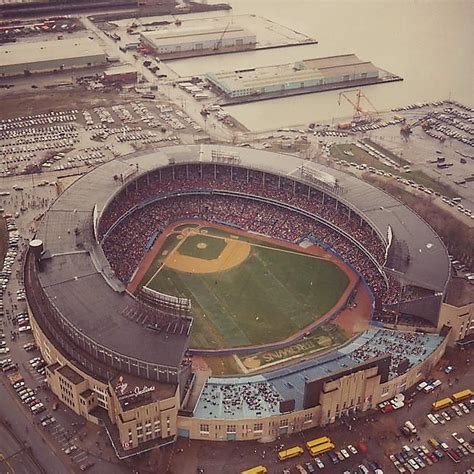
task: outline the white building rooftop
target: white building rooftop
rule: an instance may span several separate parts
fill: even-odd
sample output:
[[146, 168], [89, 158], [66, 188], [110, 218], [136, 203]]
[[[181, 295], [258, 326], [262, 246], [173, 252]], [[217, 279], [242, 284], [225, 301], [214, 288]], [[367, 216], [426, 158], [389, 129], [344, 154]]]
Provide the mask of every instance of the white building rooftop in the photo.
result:
[[104, 50], [94, 41], [87, 38], [70, 38], [72, 39], [55, 40], [35, 42], [25, 42], [9, 43], [0, 47], [0, 67], [15, 66], [15, 65], [37, 63], [45, 61], [56, 61], [97, 56], [105, 55]]

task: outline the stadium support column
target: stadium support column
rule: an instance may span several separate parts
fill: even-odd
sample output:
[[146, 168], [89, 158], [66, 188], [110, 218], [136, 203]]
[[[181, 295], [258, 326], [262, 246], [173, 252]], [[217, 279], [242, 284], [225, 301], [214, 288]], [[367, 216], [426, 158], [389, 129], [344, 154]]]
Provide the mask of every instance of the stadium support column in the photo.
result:
[[322, 203], [324, 206], [325, 202], [325, 194], [326, 193], [322, 192]]
[[278, 189], [281, 189], [281, 176], [278, 176]]
[[293, 195], [297, 194], [296, 193], [296, 181], [293, 181]]
[[311, 188], [312, 187], [308, 186], [308, 190], [307, 197], [309, 201], [311, 197]]
[[189, 177], [189, 166], [190, 165], [186, 164], [186, 178], [188, 181]]
[[247, 167], [247, 183], [249, 183], [249, 170]]
[[262, 187], [265, 188], [265, 172], [263, 172], [262, 175]]
[[149, 187], [150, 183], [150, 176], [149, 178], [150, 174], [148, 172], [146, 175], [146, 179], [147, 187]]
[[339, 201], [337, 199], [335, 200], [336, 204], [335, 207], [337, 212], [338, 208]]

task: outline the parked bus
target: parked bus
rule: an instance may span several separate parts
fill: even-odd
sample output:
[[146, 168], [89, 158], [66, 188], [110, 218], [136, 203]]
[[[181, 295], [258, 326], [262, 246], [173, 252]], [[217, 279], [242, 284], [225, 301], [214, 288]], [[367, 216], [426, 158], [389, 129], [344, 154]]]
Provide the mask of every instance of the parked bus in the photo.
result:
[[280, 451], [278, 454], [278, 459], [281, 461], [295, 457], [300, 455], [304, 453], [304, 449], [299, 446], [295, 446], [295, 447]]
[[329, 437], [325, 436], [323, 437], [322, 437], [307, 441], [306, 444], [306, 446], [308, 449], [312, 449], [310, 448], [329, 442], [331, 442], [331, 439]]
[[268, 472], [265, 466], [260, 465], [243, 471], [241, 471], [241, 474], [265, 474]]
[[473, 392], [469, 389], [467, 389], [460, 392], [458, 392], [452, 395], [452, 398], [454, 402], [459, 402], [466, 399], [471, 397], [473, 394]]
[[450, 398], [444, 398], [433, 403], [432, 405], [432, 409], [435, 411], [437, 411], [443, 409], [452, 405], [453, 404], [453, 400]]
[[311, 456], [315, 457], [332, 450], [336, 447], [335, 446], [332, 442], [328, 442], [313, 447], [309, 450], [311, 455]]
[[436, 449], [439, 447], [439, 442], [434, 438], [430, 438], [428, 441], [429, 445], [430, 443], [432, 447]]

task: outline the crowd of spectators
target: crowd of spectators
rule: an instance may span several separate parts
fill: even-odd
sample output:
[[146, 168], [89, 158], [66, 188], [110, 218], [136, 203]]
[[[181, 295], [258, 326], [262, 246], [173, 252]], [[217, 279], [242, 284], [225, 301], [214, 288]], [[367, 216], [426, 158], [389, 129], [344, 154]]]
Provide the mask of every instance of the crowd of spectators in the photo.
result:
[[138, 209], [120, 221], [106, 237], [107, 231], [128, 211], [144, 201], [184, 190], [214, 190], [237, 191], [249, 196], [256, 196], [274, 200], [317, 215], [339, 228], [358, 241], [382, 264], [385, 257], [384, 245], [366, 222], [343, 204], [317, 190], [289, 179], [251, 170], [221, 166], [193, 164], [160, 169], [142, 178], [116, 197], [103, 213], [99, 225], [99, 238], [108, 237], [103, 240], [104, 251], [118, 278], [124, 282], [128, 281], [144, 256], [146, 244], [155, 231], [159, 232], [178, 219], [197, 218], [212, 222], [226, 223], [276, 238], [293, 242], [311, 235], [331, 247], [363, 275], [378, 301], [386, 303], [396, 302], [399, 295], [399, 288], [394, 280], [388, 286], [376, 266], [352, 241], [343, 234], [313, 219], [271, 203], [243, 197], [216, 195], [171, 196]]
[[202, 409], [208, 416], [222, 417], [241, 416], [243, 411], [249, 413], [259, 416], [279, 413], [279, 404], [282, 398], [268, 382], [258, 382], [252, 383], [248, 382], [241, 384], [216, 384], [208, 383], [206, 384], [199, 402]]
[[408, 332], [404, 332], [389, 330], [372, 330], [373, 336], [367, 340], [364, 344], [349, 354], [352, 359], [358, 362], [362, 362], [370, 358], [385, 355], [391, 355], [390, 368], [390, 378], [396, 376], [399, 364], [406, 359], [409, 361], [407, 369], [419, 363], [426, 358], [429, 350], [426, 343], [428, 335], [422, 333]]

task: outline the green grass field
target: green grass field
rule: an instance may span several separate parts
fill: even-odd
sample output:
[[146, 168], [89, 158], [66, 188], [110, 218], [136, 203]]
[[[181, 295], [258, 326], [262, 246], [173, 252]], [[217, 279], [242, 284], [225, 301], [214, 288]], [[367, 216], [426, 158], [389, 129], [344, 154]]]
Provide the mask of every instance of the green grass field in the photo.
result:
[[317, 352], [326, 351], [347, 341], [348, 337], [342, 328], [332, 323], [327, 323], [317, 328], [310, 336], [305, 338], [297, 343], [290, 345], [280, 349], [253, 354], [249, 356], [239, 356], [243, 364], [249, 369], [259, 369], [271, 364], [282, 362], [290, 358], [300, 357], [309, 354], [313, 354]]
[[[222, 272], [197, 274], [174, 270], [165, 266], [153, 276], [163, 258], [159, 254], [142, 281], [149, 287], [172, 295], [191, 298], [195, 318], [191, 342], [192, 348], [219, 348], [268, 343], [286, 338], [309, 324], [332, 308], [337, 302], [349, 283], [349, 278], [341, 269], [331, 262], [304, 253], [282, 250], [282, 246], [271, 246], [252, 237], [245, 237], [252, 245], [249, 257], [238, 266]], [[186, 255], [208, 259], [210, 254], [217, 256], [224, 241], [211, 236], [189, 236], [178, 250], [184, 249]], [[162, 247], [168, 250], [178, 243], [175, 234], [171, 234]], [[203, 241], [215, 243], [204, 249], [197, 249], [195, 240]]]

